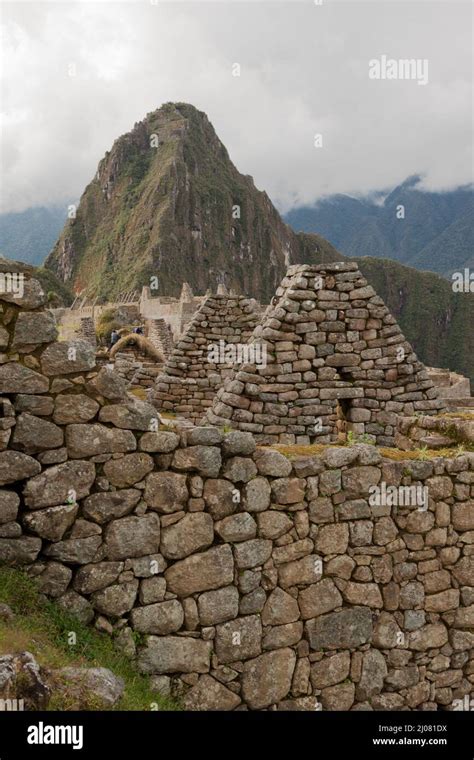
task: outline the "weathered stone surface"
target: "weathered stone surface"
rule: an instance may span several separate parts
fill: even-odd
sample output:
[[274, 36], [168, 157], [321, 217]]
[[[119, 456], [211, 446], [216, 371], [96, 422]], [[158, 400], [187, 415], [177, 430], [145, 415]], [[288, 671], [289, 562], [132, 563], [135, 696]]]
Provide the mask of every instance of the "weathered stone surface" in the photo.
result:
[[96, 415], [100, 407], [98, 403], [84, 394], [61, 394], [57, 396], [55, 400], [53, 418], [54, 422], [59, 424], [86, 423], [93, 419]]
[[318, 583], [312, 585], [300, 591], [298, 598], [299, 607], [301, 611], [301, 618], [306, 619], [314, 618], [325, 613], [329, 612], [342, 605], [342, 597], [337, 588], [332, 580], [328, 578], [325, 578]]
[[50, 396], [46, 396], [27, 394], [17, 394], [15, 402], [15, 410], [18, 412], [26, 412], [34, 415], [43, 416], [48, 416], [52, 415], [54, 407], [54, 400]]
[[49, 381], [47, 377], [17, 362], [11, 362], [0, 366], [0, 393], [42, 394], [47, 392], [49, 388]]
[[262, 624], [258, 615], [250, 615], [220, 624], [216, 628], [215, 650], [220, 663], [227, 663], [241, 660], [245, 660], [260, 654], [261, 650]]
[[371, 698], [382, 691], [385, 677], [387, 676], [387, 667], [385, 659], [382, 653], [376, 649], [372, 649], [365, 652], [363, 658], [361, 676], [356, 688], [356, 693], [358, 701], [363, 701]]
[[57, 337], [56, 321], [52, 312], [46, 311], [41, 313], [33, 312], [20, 312], [16, 320], [13, 341], [13, 346], [45, 343], [55, 341]]
[[72, 577], [72, 569], [57, 562], [46, 562], [38, 574], [35, 573], [35, 579], [39, 589], [43, 593], [53, 598], [62, 596], [66, 591]]
[[203, 476], [215, 478], [219, 475], [221, 464], [221, 452], [219, 447], [199, 446], [193, 446], [175, 451], [172, 462], [172, 466], [177, 470], [196, 471]]
[[275, 503], [280, 504], [292, 504], [303, 501], [305, 494], [305, 485], [304, 481], [298, 478], [278, 478], [280, 479], [273, 480], [271, 484], [272, 498]]
[[272, 591], [267, 600], [262, 613], [262, 621], [263, 625], [279, 625], [293, 622], [299, 619], [300, 613], [297, 601], [288, 593], [278, 587]]
[[275, 511], [267, 511], [257, 515], [259, 537], [274, 540], [287, 533], [293, 526], [293, 522], [288, 516], [283, 513]]
[[76, 339], [71, 341], [66, 341], [53, 343], [47, 347], [41, 356], [41, 370], [45, 375], [50, 376], [61, 375], [88, 371], [94, 368], [95, 364], [95, 350], [91, 343], [85, 340], [80, 339]]
[[123, 378], [116, 372], [106, 367], [102, 367], [98, 373], [90, 382], [90, 386], [106, 399], [113, 400], [119, 400], [127, 398], [127, 385]]
[[0, 564], [10, 565], [14, 566], [19, 565], [30, 564], [35, 561], [41, 549], [42, 543], [40, 538], [30, 537], [23, 536], [19, 538], [0, 538]]
[[133, 489], [123, 489], [116, 491], [92, 494], [85, 499], [82, 506], [83, 514], [90, 519], [100, 524], [106, 523], [111, 520], [123, 517], [131, 512], [137, 504], [141, 495], [140, 491]]
[[378, 484], [381, 478], [381, 473], [378, 467], [368, 465], [366, 466], [354, 467], [343, 472], [342, 479], [342, 487], [348, 498], [352, 498], [367, 495], [371, 486]]
[[131, 623], [134, 630], [143, 633], [148, 633], [160, 635], [166, 635], [178, 631], [181, 627], [184, 621], [184, 614], [182, 605], [176, 600], [169, 600], [161, 603], [151, 604], [133, 609], [131, 613]]
[[12, 446], [28, 454], [32, 454], [59, 447], [63, 444], [64, 436], [62, 429], [53, 423], [38, 417], [25, 413], [21, 413], [17, 418], [12, 440]]
[[240, 569], [249, 569], [263, 564], [268, 560], [271, 555], [272, 549], [272, 542], [264, 539], [253, 539], [235, 545], [234, 553], [236, 565]]
[[86, 565], [80, 568], [75, 575], [73, 587], [81, 594], [89, 594], [102, 589], [114, 583], [118, 577], [123, 568], [123, 562], [98, 562], [98, 563]]
[[324, 710], [335, 711], [346, 711], [350, 709], [354, 703], [355, 687], [353, 683], [348, 683], [344, 684], [339, 684], [323, 689], [321, 696], [321, 703]]
[[270, 484], [266, 478], [262, 477], [256, 477], [249, 482], [245, 484], [242, 490], [242, 503], [245, 509], [250, 512], [262, 512], [269, 507], [271, 498], [271, 489]]
[[458, 531], [465, 531], [474, 530], [474, 503], [473, 499], [468, 501], [454, 504], [452, 511], [452, 520], [454, 529]]
[[296, 645], [302, 639], [303, 631], [303, 621], [297, 621], [292, 623], [272, 627], [264, 636], [262, 642], [262, 647], [264, 650], [279, 649], [283, 647]]
[[238, 431], [232, 431], [224, 435], [222, 448], [223, 452], [226, 456], [243, 455], [250, 455], [255, 451], [256, 447], [255, 439], [251, 433], [249, 433]]
[[229, 711], [235, 709], [241, 702], [240, 697], [231, 691], [218, 681], [210, 676], [204, 675], [199, 679], [198, 683], [187, 692], [183, 700], [183, 705], [185, 710], [198, 711]]
[[66, 443], [69, 456], [74, 459], [108, 453], [124, 453], [136, 450], [136, 439], [131, 431], [108, 428], [98, 423], [92, 424], [71, 424], [66, 427]]
[[96, 555], [98, 549], [102, 542], [101, 536], [95, 535], [84, 538], [77, 538], [66, 539], [49, 545], [44, 551], [45, 555], [61, 562], [76, 564], [86, 564], [92, 562]]
[[247, 483], [257, 475], [257, 469], [252, 459], [243, 457], [236, 456], [229, 459], [225, 464], [223, 470], [223, 476], [235, 483]]
[[41, 465], [33, 458], [23, 453], [10, 450], [6, 451], [0, 452], [0, 486], [31, 477], [35, 475], [41, 471]]
[[155, 430], [158, 423], [158, 416], [155, 407], [148, 403], [138, 399], [130, 397], [124, 404], [113, 404], [102, 407], [99, 414], [99, 421], [110, 423], [119, 428], [130, 430], [147, 431], [151, 431]]
[[335, 554], [343, 554], [347, 548], [349, 540], [349, 526], [345, 523], [331, 525], [324, 525], [320, 528], [316, 542], [316, 550], [321, 552], [326, 555]]
[[104, 473], [111, 484], [122, 489], [135, 484], [140, 481], [149, 473], [153, 470], [154, 466], [153, 459], [148, 454], [141, 452], [131, 453], [117, 459], [112, 459], [104, 464]]
[[219, 588], [233, 582], [234, 574], [234, 565], [231, 547], [227, 545], [219, 546], [177, 562], [165, 571], [165, 576], [169, 590], [181, 597], [186, 597], [197, 592]]
[[382, 596], [378, 585], [373, 583], [363, 583], [349, 582], [343, 590], [343, 596], [345, 601], [353, 605], [365, 605], [369, 607], [382, 608], [383, 604]]
[[36, 477], [30, 478], [23, 491], [26, 505], [31, 509], [37, 509], [43, 507], [60, 505], [69, 501], [75, 501], [88, 495], [95, 478], [95, 467], [93, 463], [86, 461], [72, 461], [49, 468]]
[[117, 704], [122, 696], [125, 686], [123, 679], [115, 675], [111, 670], [102, 667], [86, 668], [66, 667], [54, 671], [55, 687], [64, 693], [71, 708], [76, 710], [87, 709], [109, 709]]
[[343, 681], [349, 676], [351, 660], [349, 652], [346, 651], [325, 657], [318, 662], [312, 664], [310, 674], [311, 683], [315, 689], [320, 689], [337, 684]]
[[144, 497], [149, 507], [158, 511], [165, 513], [170, 513], [182, 510], [183, 506], [186, 502], [188, 498], [188, 491], [185, 475], [171, 472], [152, 472], [147, 476]]
[[301, 559], [278, 566], [279, 585], [285, 588], [301, 584], [309, 585], [320, 580], [322, 571], [322, 562], [320, 556], [316, 555], [310, 555]]
[[419, 651], [423, 651], [428, 649], [441, 647], [448, 642], [448, 633], [446, 627], [441, 623], [432, 623], [434, 624], [429, 624], [418, 630], [412, 632], [408, 635], [407, 648]]
[[200, 594], [198, 598], [198, 606], [200, 622], [202, 626], [209, 626], [218, 624], [237, 617], [239, 610], [239, 594], [236, 586], [226, 586], [228, 587], [218, 589]]
[[0, 489], [0, 525], [12, 521], [16, 519], [20, 502], [19, 496], [13, 491]]
[[93, 608], [89, 601], [72, 589], [70, 589], [57, 600], [57, 604], [70, 615], [76, 618], [85, 625], [91, 623], [94, 617], [94, 613]]
[[48, 684], [44, 673], [31, 653], [27, 652], [0, 655], [0, 699], [13, 699], [24, 700], [24, 708], [29, 711], [46, 709], [51, 695], [51, 688]]
[[107, 558], [111, 560], [118, 560], [133, 557], [138, 557], [158, 552], [160, 547], [160, 524], [159, 517], [153, 513], [142, 516], [130, 516], [115, 520], [107, 525], [105, 532], [105, 547]]
[[209, 673], [212, 647], [212, 642], [184, 637], [171, 636], [163, 637], [149, 636], [146, 644], [138, 653], [138, 666], [140, 671], [144, 673]]
[[214, 536], [214, 529], [212, 517], [205, 513], [198, 512], [185, 515], [180, 521], [168, 527], [163, 528], [161, 536], [161, 552], [167, 559], [181, 559], [200, 550], [208, 547], [212, 544]]
[[169, 453], [175, 450], [179, 444], [179, 436], [172, 432], [162, 431], [164, 432], [146, 432], [141, 436], [139, 446], [141, 450], [150, 453]]
[[215, 526], [216, 531], [225, 542], [239, 542], [254, 538], [257, 532], [257, 525], [251, 514], [243, 511], [227, 517], [222, 520], [217, 522]]
[[55, 506], [25, 514], [23, 519], [23, 523], [28, 530], [50, 541], [59, 541], [68, 529], [73, 524], [77, 514], [78, 508], [76, 504]]
[[207, 509], [216, 521], [232, 514], [238, 508], [240, 496], [239, 490], [229, 481], [222, 479], [209, 479], [205, 481], [203, 495]]
[[134, 605], [138, 589], [138, 581], [134, 581], [112, 585], [93, 593], [91, 599], [93, 605], [96, 610], [110, 617], [119, 617], [131, 610]]
[[372, 615], [370, 609], [366, 607], [353, 607], [321, 616], [306, 623], [306, 629], [311, 648], [317, 650], [321, 648], [333, 649], [354, 648], [370, 641], [372, 633]]
[[263, 654], [245, 663], [242, 675], [242, 696], [251, 709], [263, 709], [284, 699], [290, 690], [296, 659], [294, 651], [288, 647]]
[[292, 468], [291, 463], [285, 456], [278, 452], [267, 449], [259, 449], [254, 455], [254, 460], [256, 464], [258, 471], [261, 475], [276, 477], [286, 477], [290, 475]]

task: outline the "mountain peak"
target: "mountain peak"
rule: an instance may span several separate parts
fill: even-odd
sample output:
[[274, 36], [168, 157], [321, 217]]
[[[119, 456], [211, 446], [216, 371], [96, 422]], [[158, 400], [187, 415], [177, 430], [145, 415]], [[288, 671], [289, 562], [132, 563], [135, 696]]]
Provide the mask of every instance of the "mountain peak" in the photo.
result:
[[334, 248], [317, 236], [297, 236], [281, 219], [266, 193], [257, 190], [251, 177], [239, 173], [205, 113], [186, 103], [165, 103], [116, 140], [99, 164], [97, 173], [84, 192], [75, 217], [67, 222], [45, 265], [77, 292], [85, 290], [88, 295], [111, 300], [122, 291], [149, 285], [151, 277], [159, 279], [158, 295], [178, 295], [182, 281], [188, 281], [196, 293], [203, 293], [223, 282], [227, 287], [263, 300], [269, 300], [289, 263], [318, 263], [323, 255], [329, 260], [341, 258]]

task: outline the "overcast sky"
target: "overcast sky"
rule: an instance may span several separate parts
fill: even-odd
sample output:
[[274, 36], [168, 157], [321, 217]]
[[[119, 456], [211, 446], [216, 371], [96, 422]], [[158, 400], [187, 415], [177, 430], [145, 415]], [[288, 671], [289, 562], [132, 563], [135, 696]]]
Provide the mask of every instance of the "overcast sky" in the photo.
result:
[[[121, 2], [26, 2], [2, 3], [1, 155], [3, 176], [0, 211], [19, 211], [31, 206], [61, 203], [79, 197], [112, 141], [165, 101], [186, 101], [206, 112], [240, 172], [253, 175], [257, 187], [266, 191], [281, 210], [334, 193], [360, 194], [393, 186], [414, 173], [422, 173], [430, 189], [446, 189], [472, 181], [471, 99], [471, 3], [452, 0], [345, 2], [324, 0], [320, 7], [311, 0], [189, 2], [141, 0]], [[395, 59], [428, 59], [428, 84], [420, 85], [414, 80], [369, 80], [369, 61], [385, 55]], [[240, 64], [240, 77], [232, 76], [234, 63]], [[322, 147], [315, 147], [315, 134], [322, 134]]]

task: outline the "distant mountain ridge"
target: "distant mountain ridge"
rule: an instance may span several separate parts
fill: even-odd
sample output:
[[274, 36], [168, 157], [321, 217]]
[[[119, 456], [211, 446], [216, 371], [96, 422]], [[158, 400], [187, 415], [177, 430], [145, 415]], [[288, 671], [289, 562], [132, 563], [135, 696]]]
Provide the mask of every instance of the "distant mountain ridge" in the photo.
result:
[[330, 196], [311, 206], [297, 207], [285, 214], [284, 218], [295, 230], [310, 233], [315, 230], [330, 241], [338, 250], [351, 257], [373, 256], [392, 259], [416, 268], [436, 272], [449, 279], [453, 272], [474, 266], [474, 200], [472, 187], [462, 187], [448, 192], [434, 193], [419, 188], [420, 176], [414, 175], [393, 190], [379, 204], [372, 196], [356, 198], [341, 194]]
[[59, 205], [32, 207], [20, 212], [0, 214], [0, 254], [11, 259], [18, 260], [38, 266], [42, 264], [55, 242], [66, 220], [67, 214], [67, 203]]

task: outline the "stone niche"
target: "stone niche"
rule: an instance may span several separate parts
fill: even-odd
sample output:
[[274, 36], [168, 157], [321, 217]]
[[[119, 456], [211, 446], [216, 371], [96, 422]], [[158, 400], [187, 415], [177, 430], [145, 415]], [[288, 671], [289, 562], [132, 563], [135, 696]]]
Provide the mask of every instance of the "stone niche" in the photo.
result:
[[393, 445], [399, 415], [434, 414], [444, 407], [424, 366], [419, 360], [382, 300], [362, 276], [356, 263], [337, 262], [323, 265], [298, 265], [290, 267], [260, 325], [255, 330], [251, 341], [266, 343], [266, 363], [243, 366], [224, 382], [205, 418], [211, 424], [226, 425], [255, 434], [261, 443], [324, 443], [337, 440], [339, 431], [352, 431], [355, 436], [369, 435], [372, 441], [385, 446]]

